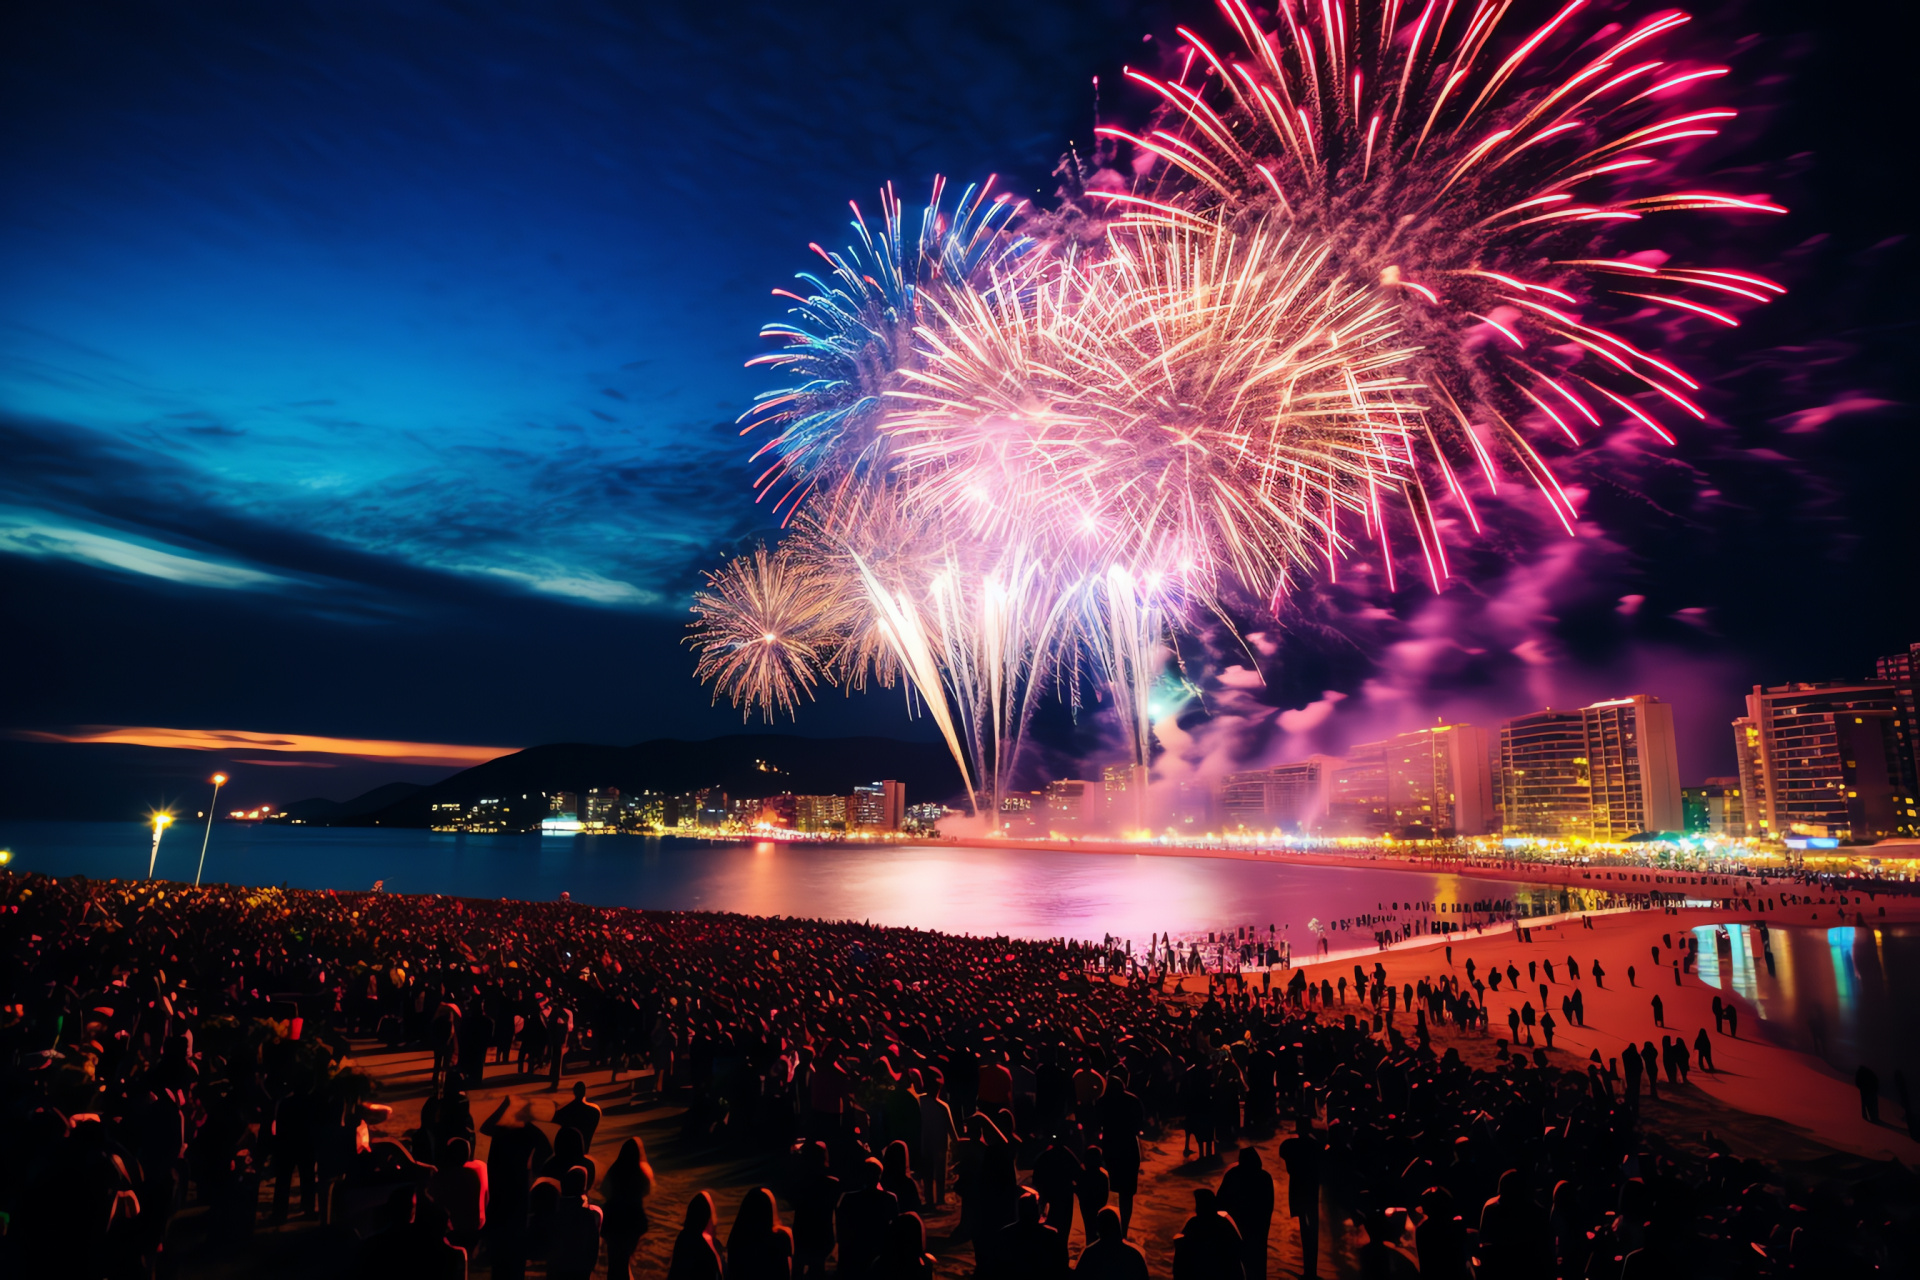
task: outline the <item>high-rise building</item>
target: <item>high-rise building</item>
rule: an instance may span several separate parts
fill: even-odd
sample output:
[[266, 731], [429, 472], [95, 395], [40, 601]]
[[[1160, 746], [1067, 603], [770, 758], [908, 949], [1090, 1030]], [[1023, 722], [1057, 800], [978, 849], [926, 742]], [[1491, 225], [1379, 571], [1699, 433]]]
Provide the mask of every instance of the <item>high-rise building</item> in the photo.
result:
[[1732, 721], [1739, 785], [1742, 793], [1745, 836], [1749, 839], [1762, 839], [1772, 835], [1769, 812], [1766, 802], [1766, 772], [1762, 762], [1760, 727], [1751, 717], [1743, 716]]
[[1493, 805], [1485, 732], [1473, 726], [1443, 724], [1352, 747], [1345, 760], [1333, 769], [1328, 791], [1328, 806], [1332, 829], [1342, 834], [1420, 839], [1484, 834]]
[[1642, 832], [1681, 831], [1683, 820], [1676, 743], [1672, 707], [1647, 694], [1601, 701], [1581, 710], [1586, 737], [1591, 807], [1591, 839], [1616, 842]]
[[584, 796], [584, 811], [581, 816], [588, 828], [610, 827], [616, 825], [619, 808], [620, 794], [618, 788], [593, 788]]
[[1895, 699], [1900, 707], [1900, 723], [1896, 726], [1900, 742], [1903, 767], [1901, 785], [1894, 798], [1896, 824], [1901, 835], [1920, 836], [1920, 700], [1916, 700], [1916, 686], [1920, 684], [1920, 642], [1916, 642], [1905, 652], [1876, 659], [1875, 677], [1895, 685]]
[[1755, 686], [1747, 698], [1747, 726], [1757, 739], [1755, 765], [1760, 775], [1759, 795], [1749, 795], [1748, 824], [1752, 831], [1757, 806], [1761, 832], [1772, 836], [1809, 835], [1864, 841], [1893, 835], [1911, 821], [1905, 813], [1915, 792], [1907, 785], [1901, 728], [1904, 713], [1897, 681], [1793, 683], [1774, 687]]
[[1511, 719], [1501, 728], [1500, 741], [1504, 834], [1559, 839], [1586, 838], [1591, 830], [1590, 784], [1584, 716], [1579, 712], [1548, 709]]
[[807, 833], [841, 832], [847, 830], [848, 797], [839, 795], [796, 795], [794, 799], [795, 829]]
[[850, 829], [874, 831], [892, 831], [900, 829], [905, 817], [904, 785], [896, 780], [886, 780], [856, 786], [849, 800], [848, 816]]
[[1149, 794], [1149, 769], [1144, 764], [1108, 765], [1102, 771], [1102, 784], [1105, 824], [1109, 830], [1118, 833], [1148, 829], [1150, 818], [1147, 807]]
[[1279, 830], [1302, 834], [1322, 828], [1327, 817], [1332, 779], [1341, 762], [1331, 757], [1315, 756], [1303, 761], [1285, 763], [1264, 769], [1231, 773], [1224, 777], [1219, 788], [1218, 810], [1226, 827], [1258, 831]]
[[1353, 746], [1334, 770], [1329, 785], [1329, 830], [1336, 835], [1378, 837], [1390, 834], [1391, 820], [1387, 790], [1387, 742], [1381, 741]]
[[1683, 829], [1688, 835], [1708, 835], [1725, 839], [1742, 839], [1746, 833], [1742, 788], [1738, 777], [1716, 777], [1706, 779], [1703, 786], [1682, 789]]
[[547, 793], [548, 807], [548, 817], [572, 821], [578, 817], [577, 798], [576, 793], [570, 792]]
[[1643, 832], [1681, 831], [1684, 821], [1672, 707], [1647, 694], [1601, 701], [1576, 711], [1545, 710], [1510, 720], [1501, 731], [1500, 760], [1503, 830], [1508, 835], [1618, 841]]

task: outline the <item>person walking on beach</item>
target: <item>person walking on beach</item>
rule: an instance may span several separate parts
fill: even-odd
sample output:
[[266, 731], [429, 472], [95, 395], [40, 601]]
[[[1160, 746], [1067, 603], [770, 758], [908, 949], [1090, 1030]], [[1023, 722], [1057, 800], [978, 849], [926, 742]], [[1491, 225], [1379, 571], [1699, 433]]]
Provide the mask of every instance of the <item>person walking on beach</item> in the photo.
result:
[[1651, 999], [1651, 1006], [1654, 1022], [1656, 1026], [1664, 1028], [1664, 1004], [1661, 997], [1656, 993]]
[[1729, 1037], [1737, 1039], [1738, 1017], [1737, 1007], [1730, 1000], [1724, 1007], [1726, 1019], [1726, 1032]]
[[1879, 1087], [1878, 1075], [1868, 1066], [1862, 1063], [1857, 1069], [1855, 1075], [1855, 1083], [1859, 1091], [1862, 1117], [1871, 1123], [1880, 1124], [1878, 1101]]
[[1712, 1041], [1703, 1025], [1698, 1031], [1693, 1043], [1693, 1048], [1701, 1068], [1710, 1073], [1714, 1072], [1712, 1056]]
[[1553, 1047], [1553, 1042], [1556, 1023], [1550, 1010], [1542, 1013], [1539, 1023], [1546, 1046], [1550, 1051]]

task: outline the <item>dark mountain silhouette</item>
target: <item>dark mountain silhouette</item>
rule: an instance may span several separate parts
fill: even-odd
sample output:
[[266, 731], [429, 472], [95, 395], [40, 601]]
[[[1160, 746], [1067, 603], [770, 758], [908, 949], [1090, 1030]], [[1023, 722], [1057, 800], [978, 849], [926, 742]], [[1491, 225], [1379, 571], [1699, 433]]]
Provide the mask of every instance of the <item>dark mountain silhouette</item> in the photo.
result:
[[648, 791], [681, 794], [718, 785], [732, 798], [757, 798], [779, 794], [847, 794], [855, 784], [893, 778], [905, 784], [908, 803], [951, 800], [963, 790], [956, 767], [944, 746], [878, 737], [820, 739], [774, 734], [741, 734], [701, 741], [658, 739], [627, 747], [553, 743], [495, 759], [418, 790], [378, 810], [313, 820], [341, 825], [427, 826], [433, 803], [452, 800], [467, 805], [484, 798], [514, 798], [554, 792], [617, 788], [624, 794]]
[[280, 812], [287, 818], [318, 825], [338, 823], [385, 810], [423, 789], [421, 784], [409, 782], [393, 782], [375, 788], [348, 801], [339, 802], [317, 797], [295, 802], [284, 807]]

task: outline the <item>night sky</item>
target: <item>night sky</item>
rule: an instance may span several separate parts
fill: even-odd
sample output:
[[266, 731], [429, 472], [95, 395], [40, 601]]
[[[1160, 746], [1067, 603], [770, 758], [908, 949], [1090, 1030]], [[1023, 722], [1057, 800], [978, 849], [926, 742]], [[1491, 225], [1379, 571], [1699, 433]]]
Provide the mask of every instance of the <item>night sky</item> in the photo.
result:
[[[1145, 106], [1115, 86], [1122, 62], [1156, 63], [1145, 34], [1212, 18], [1208, 5], [920, 0], [912, 4], [96, 4], [11, 6], [0, 30], [0, 229], [0, 730], [143, 724], [500, 745], [714, 735], [739, 724], [696, 685], [680, 638], [697, 572], [766, 531], [734, 420], [763, 381], [741, 366], [810, 241], [841, 242], [849, 210], [891, 178], [911, 197], [937, 173], [1001, 180], [1047, 201], [1059, 154], [1091, 133], [1095, 73], [1114, 119]], [[1567, 549], [1489, 557], [1443, 602], [1423, 592], [1304, 599], [1271, 644], [1266, 687], [1213, 709], [1301, 709], [1289, 726], [1349, 734], [1450, 714], [1530, 710], [1529, 698], [1652, 691], [1680, 703], [1687, 780], [1731, 767], [1725, 727], [1745, 683], [1849, 676], [1919, 637], [1910, 154], [1897, 41], [1838, 24], [1841, 5], [1725, 8], [1699, 22], [1700, 38], [1728, 49], [1747, 121], [1738, 156], [1774, 162], [1741, 189], [1771, 191], [1795, 212], [1753, 232], [1746, 258], [1794, 291], [1705, 361], [1716, 424], [1683, 437], [1675, 465], [1590, 491], [1591, 529]], [[924, 734], [895, 696], [829, 697], [799, 723], [800, 732]], [[1236, 660], [1197, 649], [1186, 656], [1204, 685]], [[1437, 634], [1482, 636], [1436, 659]]]

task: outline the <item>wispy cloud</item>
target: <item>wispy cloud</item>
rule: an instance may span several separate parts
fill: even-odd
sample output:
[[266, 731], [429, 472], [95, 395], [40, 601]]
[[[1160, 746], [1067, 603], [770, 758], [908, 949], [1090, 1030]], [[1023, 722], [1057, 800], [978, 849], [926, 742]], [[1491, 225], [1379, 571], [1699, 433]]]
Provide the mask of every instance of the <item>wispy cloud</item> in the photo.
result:
[[12, 736], [31, 741], [71, 744], [111, 744], [208, 751], [234, 751], [327, 755], [400, 763], [457, 766], [470, 766], [513, 753], [520, 748], [368, 739], [346, 739], [307, 734], [279, 734], [239, 730], [117, 726], [79, 726], [67, 732], [41, 731], [16, 731]]
[[233, 590], [253, 590], [291, 585], [294, 579], [206, 556], [178, 547], [169, 547], [96, 528], [86, 527], [65, 518], [30, 510], [0, 509], [0, 553], [66, 560], [192, 586]]

